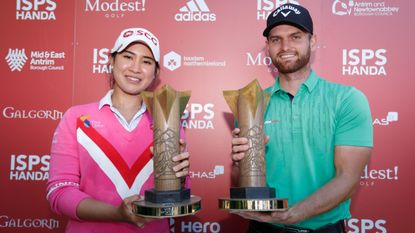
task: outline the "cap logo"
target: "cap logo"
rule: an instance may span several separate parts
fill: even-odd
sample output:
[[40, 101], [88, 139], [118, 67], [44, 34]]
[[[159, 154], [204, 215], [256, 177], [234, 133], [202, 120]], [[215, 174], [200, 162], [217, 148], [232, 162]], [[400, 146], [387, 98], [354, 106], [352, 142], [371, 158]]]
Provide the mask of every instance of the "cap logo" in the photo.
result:
[[[300, 13], [301, 15], [301, 11], [297, 8], [291, 5], [284, 5], [279, 8], [273, 13], [273, 17], [275, 17], [281, 12], [281, 14], [285, 17], [287, 17], [292, 10], [295, 14], [299, 15]], [[284, 10], [288, 10], [289, 11], [285, 13], [283, 12], [282, 11]]]
[[292, 12], [290, 11], [286, 12], [288, 13], [281, 12], [281, 14], [285, 17], [286, 17]]
[[127, 30], [123, 35], [124, 38], [126, 38], [131, 36], [135, 34], [135, 35], [140, 36], [144, 36], [149, 40], [156, 46], [158, 45], [158, 41], [157, 40], [154, 36], [147, 32], [142, 30], [135, 30], [137, 31]]

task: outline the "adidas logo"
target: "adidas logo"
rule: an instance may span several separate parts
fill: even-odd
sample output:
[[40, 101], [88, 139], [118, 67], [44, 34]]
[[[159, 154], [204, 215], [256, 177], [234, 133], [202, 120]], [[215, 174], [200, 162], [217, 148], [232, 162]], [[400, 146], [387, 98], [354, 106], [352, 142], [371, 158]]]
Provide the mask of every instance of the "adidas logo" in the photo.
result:
[[186, 5], [179, 9], [180, 12], [175, 15], [175, 20], [180, 22], [185, 21], [185, 22], [194, 21], [216, 21], [216, 14], [210, 12], [209, 8], [205, 2], [205, 0], [191, 0], [186, 3]]

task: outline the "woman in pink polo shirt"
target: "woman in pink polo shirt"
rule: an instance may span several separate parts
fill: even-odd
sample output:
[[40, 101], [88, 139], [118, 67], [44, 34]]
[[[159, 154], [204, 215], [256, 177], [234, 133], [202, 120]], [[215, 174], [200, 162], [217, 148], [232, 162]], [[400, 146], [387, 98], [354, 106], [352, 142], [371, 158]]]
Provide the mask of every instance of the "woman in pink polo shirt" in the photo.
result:
[[[141, 28], [130, 28], [122, 31], [111, 51], [110, 64], [112, 69], [111, 80], [111, 90], [98, 102], [71, 107], [65, 114], [55, 132], [51, 150], [50, 176], [47, 188], [47, 197], [53, 211], [69, 217], [66, 232], [121, 232], [125, 233], [134, 232], [170, 232], [167, 219], [158, 220], [139, 217], [132, 213], [132, 202], [140, 199], [138, 194], [142, 195], [146, 189], [153, 188], [153, 162], [150, 148], [153, 140], [152, 121], [140, 94], [152, 84], [159, 73], [160, 51], [158, 39], [148, 30]], [[184, 142], [181, 138], [182, 153], [172, 158], [179, 163], [174, 169], [177, 177], [188, 177], [189, 155], [184, 149]]]

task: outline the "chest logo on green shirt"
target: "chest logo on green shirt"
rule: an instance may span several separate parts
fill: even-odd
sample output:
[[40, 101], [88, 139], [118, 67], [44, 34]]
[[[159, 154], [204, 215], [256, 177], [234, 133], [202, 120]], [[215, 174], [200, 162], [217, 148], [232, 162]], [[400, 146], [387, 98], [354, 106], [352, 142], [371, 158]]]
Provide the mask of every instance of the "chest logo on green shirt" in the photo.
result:
[[280, 120], [267, 120], [263, 122], [265, 123], [263, 124], [267, 124], [278, 123], [282, 121]]

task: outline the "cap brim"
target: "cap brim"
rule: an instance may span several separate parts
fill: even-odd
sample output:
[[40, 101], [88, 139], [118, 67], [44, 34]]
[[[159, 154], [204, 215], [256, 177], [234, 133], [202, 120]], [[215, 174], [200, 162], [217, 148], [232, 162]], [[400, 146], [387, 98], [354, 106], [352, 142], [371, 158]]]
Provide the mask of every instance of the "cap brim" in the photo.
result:
[[266, 37], [268, 37], [271, 30], [275, 27], [281, 25], [290, 25], [296, 27], [305, 32], [307, 32], [313, 34], [312, 32], [311, 32], [302, 25], [297, 23], [294, 23], [290, 21], [281, 21], [279, 22], [278, 22], [268, 26], [263, 32], [263, 36]]

